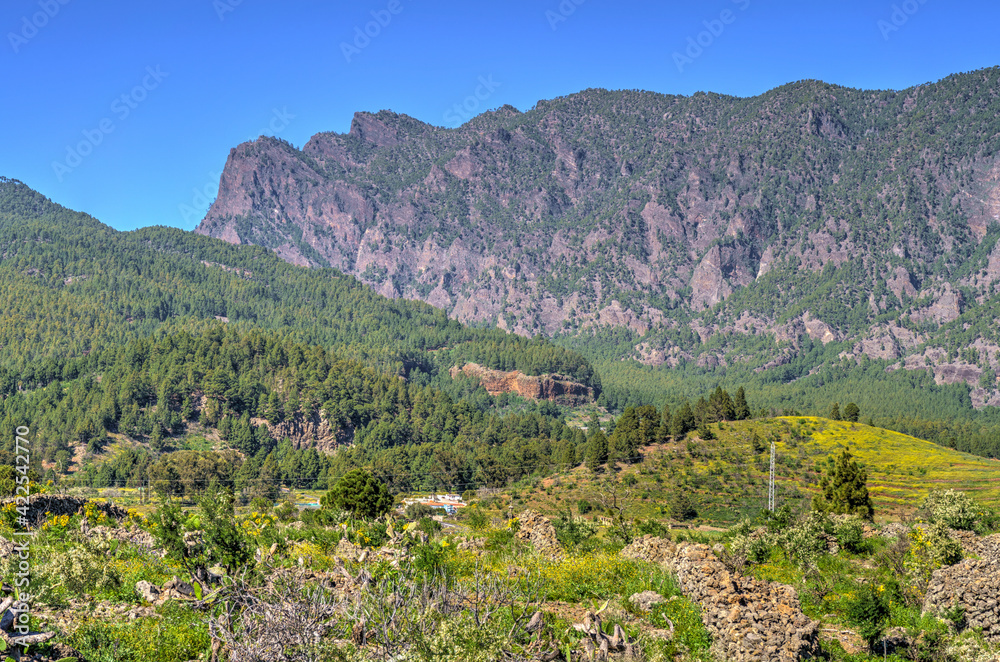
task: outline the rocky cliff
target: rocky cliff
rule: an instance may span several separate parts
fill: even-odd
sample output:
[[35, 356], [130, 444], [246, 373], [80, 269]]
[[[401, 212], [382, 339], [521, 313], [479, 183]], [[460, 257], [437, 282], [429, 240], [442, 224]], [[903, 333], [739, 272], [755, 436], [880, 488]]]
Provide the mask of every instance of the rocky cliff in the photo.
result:
[[461, 375], [478, 380], [490, 395], [498, 395], [502, 393], [513, 393], [522, 397], [535, 400], [548, 400], [559, 404], [574, 406], [591, 403], [595, 400], [593, 388], [574, 381], [565, 375], [549, 374], [537, 376], [530, 376], [518, 371], [508, 372], [486, 368], [476, 363], [469, 363], [461, 368], [457, 366], [450, 369], [450, 374], [453, 379]]
[[[905, 358], [923, 343], [948, 345], [933, 338], [935, 331], [1000, 301], [1000, 226], [1000, 68], [992, 68], [901, 91], [861, 91], [805, 80], [747, 99], [699, 93], [689, 98], [636, 91], [589, 90], [538, 104], [525, 113], [508, 106], [478, 116], [458, 129], [438, 128], [392, 112], [356, 113], [348, 134], [317, 133], [300, 149], [267, 137], [232, 149], [220, 181], [219, 196], [196, 231], [232, 242], [263, 244], [295, 264], [334, 267], [358, 277], [387, 296], [423, 299], [464, 322], [490, 323], [518, 333], [572, 333], [591, 327], [625, 327], [648, 339], [636, 356], [649, 364], [668, 359], [672, 348], [693, 351], [677, 334], [692, 328], [703, 343], [709, 337], [769, 335], [797, 350], [802, 341], [849, 342], [848, 358]], [[979, 368], [996, 367], [997, 357], [980, 354]], [[995, 383], [979, 399], [984, 402], [995, 396]], [[985, 332], [983, 342], [1000, 342]]]

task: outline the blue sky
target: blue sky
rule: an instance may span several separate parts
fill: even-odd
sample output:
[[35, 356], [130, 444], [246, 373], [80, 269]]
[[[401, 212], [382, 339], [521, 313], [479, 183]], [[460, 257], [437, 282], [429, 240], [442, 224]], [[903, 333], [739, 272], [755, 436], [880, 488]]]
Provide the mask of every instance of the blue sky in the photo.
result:
[[262, 134], [278, 135], [299, 147], [318, 131], [347, 131], [354, 111], [390, 109], [436, 125], [453, 126], [466, 114], [508, 104], [526, 111], [538, 101], [592, 87], [633, 88], [687, 95], [700, 90], [747, 96], [807, 77], [854, 87], [900, 89], [956, 73], [1000, 64], [999, 3], [932, 0], [793, 2], [777, 0], [711, 0], [703, 2], [637, 2], [626, 0], [478, 0], [364, 0], [356, 2], [297, 0], [175, 0], [168, 1], [5, 0], [0, 8], [0, 78], [2, 82], [0, 175], [17, 178], [63, 205], [87, 212], [120, 230], [158, 224], [193, 229], [217, 191], [218, 177], [231, 147]]

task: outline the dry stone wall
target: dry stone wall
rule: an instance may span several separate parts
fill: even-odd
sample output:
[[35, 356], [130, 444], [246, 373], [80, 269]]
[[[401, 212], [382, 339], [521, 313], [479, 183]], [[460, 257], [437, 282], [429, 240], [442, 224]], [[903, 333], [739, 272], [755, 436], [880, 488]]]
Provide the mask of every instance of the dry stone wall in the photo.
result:
[[925, 612], [939, 614], [957, 605], [964, 608], [968, 626], [972, 628], [982, 628], [983, 635], [991, 641], [1000, 642], [1000, 533], [992, 536], [977, 539], [965, 537], [962, 541], [966, 552], [978, 555], [979, 559], [969, 558], [957, 564], [936, 570], [929, 582], [923, 607]]
[[818, 636], [819, 624], [803, 615], [795, 590], [789, 586], [764, 582], [730, 573], [708, 546], [683, 543], [676, 546], [668, 541], [652, 536], [643, 536], [621, 551], [624, 556], [665, 564], [676, 574], [681, 589], [685, 596], [701, 605], [703, 621], [714, 639], [717, 657], [734, 662], [789, 662], [812, 658], [819, 654]]
[[539, 513], [529, 509], [520, 514], [518, 518], [519, 526], [516, 536], [517, 539], [530, 543], [541, 554], [552, 557], [560, 557], [563, 553], [562, 547], [558, 541], [554, 527], [549, 520]]

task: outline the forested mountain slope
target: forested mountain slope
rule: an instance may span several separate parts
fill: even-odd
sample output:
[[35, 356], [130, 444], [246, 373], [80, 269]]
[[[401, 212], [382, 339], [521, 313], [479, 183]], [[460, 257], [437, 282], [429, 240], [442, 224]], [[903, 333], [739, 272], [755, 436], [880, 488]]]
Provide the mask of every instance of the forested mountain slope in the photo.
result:
[[[319, 133], [301, 148], [266, 137], [232, 150], [215, 201], [197, 231], [233, 242], [263, 245], [296, 264], [336, 266], [391, 296], [423, 299], [463, 321], [484, 321], [523, 333], [576, 335], [615, 326], [629, 332], [616, 337], [614, 361], [627, 355], [651, 365], [695, 363], [722, 373], [736, 362], [758, 371], [784, 367], [813, 352], [805, 340], [837, 349], [811, 365], [779, 370], [788, 381], [839, 361], [877, 360], [887, 367], [931, 370], [935, 382], [968, 384], [975, 407], [1000, 404], [996, 378], [1000, 338], [996, 325], [1000, 279], [1000, 68], [990, 68], [901, 91], [858, 90], [802, 80], [749, 99], [699, 93], [688, 98], [638, 91], [591, 90], [539, 103], [526, 113], [507, 107], [480, 115], [458, 129], [437, 128], [389, 111], [356, 114], [349, 134]], [[610, 348], [601, 340], [574, 346], [594, 357]]]
[[[271, 494], [278, 484], [326, 485], [326, 477], [358, 464], [373, 467], [382, 479], [400, 490], [471, 483], [497, 486], [560, 460], [556, 443], [581, 444], [582, 433], [567, 428], [557, 405], [491, 398], [476, 381], [449, 376], [449, 368], [471, 362], [503, 370], [570, 375], [600, 393], [600, 381], [586, 359], [543, 338], [529, 339], [498, 330], [467, 328], [425, 303], [387, 299], [334, 269], [308, 269], [288, 264], [264, 248], [240, 246], [166, 227], [118, 233], [87, 215], [63, 209], [14, 179], [0, 179], [0, 430], [0, 459], [12, 466], [15, 428], [29, 426], [33, 441], [31, 463], [38, 473], [80, 470], [87, 480], [100, 485], [139, 485], [158, 478], [173, 489], [203, 489], [210, 477], [241, 481]], [[188, 449], [192, 438], [209, 437], [233, 453], [204, 455]], [[331, 457], [327, 453], [344, 444], [352, 447]], [[114, 458], [93, 463], [108, 450]]]
[[455, 364], [474, 361], [500, 369], [519, 369], [530, 374], [560, 372], [599, 387], [590, 365], [584, 358], [541, 339], [531, 340], [492, 329], [471, 329], [447, 318], [444, 313], [419, 302], [387, 300], [350, 277], [333, 270], [309, 270], [287, 264], [265, 249], [238, 246], [171, 228], [155, 227], [124, 233], [113, 230], [89, 216], [63, 209], [14, 179], [0, 179], [0, 308], [5, 312], [0, 332], [0, 393], [44, 383], [61, 376], [67, 360], [114, 347], [162, 329], [197, 328], [222, 321], [240, 329], [257, 328], [278, 330], [299, 341], [335, 348], [345, 356], [391, 373], [416, 379], [431, 378]]

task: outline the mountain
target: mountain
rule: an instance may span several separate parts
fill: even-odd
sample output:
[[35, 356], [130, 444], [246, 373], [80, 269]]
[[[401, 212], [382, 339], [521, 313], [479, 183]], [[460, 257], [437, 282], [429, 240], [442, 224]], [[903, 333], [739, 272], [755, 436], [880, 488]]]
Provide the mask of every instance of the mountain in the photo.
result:
[[[38, 473], [78, 469], [82, 480], [104, 485], [138, 484], [150, 478], [155, 459], [206, 448], [236, 449], [247, 461], [225, 460], [212, 466], [240, 466], [246, 481], [265, 474], [288, 484], [325, 484], [325, 476], [348, 466], [375, 466], [386, 481], [400, 489], [433, 488], [459, 482], [501, 483], [548, 465], [557, 443], [577, 441], [553, 400], [572, 388], [585, 403], [600, 394], [600, 382], [588, 360], [543, 338], [529, 339], [494, 329], [469, 329], [425, 303], [384, 298], [353, 278], [331, 269], [307, 269], [286, 263], [265, 248], [241, 246], [167, 227], [117, 232], [88, 215], [63, 208], [18, 181], [0, 177], [0, 410], [0, 464], [14, 466], [14, 431], [27, 426], [34, 440], [32, 462]], [[531, 397], [491, 397], [476, 378], [456, 378], [449, 370], [472, 362], [491, 369], [569, 379]], [[332, 458], [316, 454], [345, 444], [351, 447]], [[105, 445], [117, 451], [115, 462], [100, 462]], [[171, 460], [158, 465], [170, 476]], [[203, 486], [209, 478], [202, 476], [191, 484]]]
[[[336, 267], [389, 296], [425, 300], [460, 321], [493, 324], [518, 333], [584, 337], [618, 327], [625, 332], [614, 360], [626, 357], [651, 365], [694, 363], [711, 369], [740, 363], [761, 371], [789, 365], [808, 339], [836, 349], [835, 361], [871, 359], [906, 369], [931, 368], [937, 384], [962, 383], [972, 387], [975, 406], [1000, 405], [996, 382], [1000, 336], [996, 329], [1000, 267], [1000, 68], [990, 68], [899, 91], [858, 90], [804, 80], [749, 99], [701, 93], [686, 98], [639, 91], [589, 90], [538, 104], [523, 114], [508, 106], [482, 114], [457, 129], [438, 128], [389, 111], [356, 114], [348, 134], [319, 133], [300, 149], [268, 137], [231, 150], [216, 200], [196, 231], [234, 243], [262, 245], [295, 264]], [[784, 380], [804, 377], [818, 362]], [[573, 346], [595, 356], [594, 344]]]

